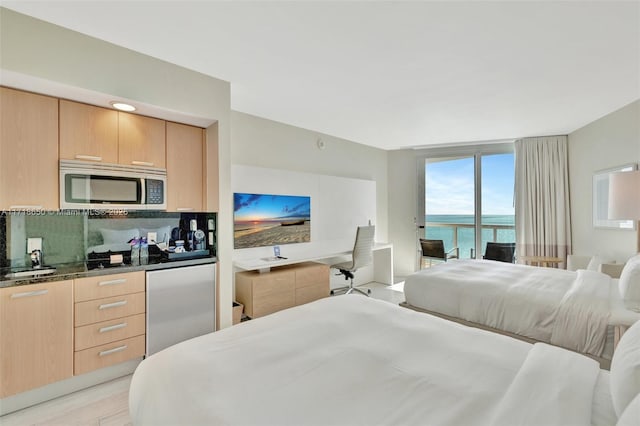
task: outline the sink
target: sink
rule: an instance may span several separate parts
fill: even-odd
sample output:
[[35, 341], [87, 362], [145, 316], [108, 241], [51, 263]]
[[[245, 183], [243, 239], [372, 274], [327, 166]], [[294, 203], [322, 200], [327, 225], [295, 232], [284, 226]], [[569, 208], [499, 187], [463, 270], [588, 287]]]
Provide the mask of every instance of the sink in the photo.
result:
[[31, 269], [13, 272], [5, 275], [6, 278], [16, 278], [35, 277], [43, 275], [48, 275], [56, 272], [56, 268], [50, 267], [44, 267], [46, 268]]

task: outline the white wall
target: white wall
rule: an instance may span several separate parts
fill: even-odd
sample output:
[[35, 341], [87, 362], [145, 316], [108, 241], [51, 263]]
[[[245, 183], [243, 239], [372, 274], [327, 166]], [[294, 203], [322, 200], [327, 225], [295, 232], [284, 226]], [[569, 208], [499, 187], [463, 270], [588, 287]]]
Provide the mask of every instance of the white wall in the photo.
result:
[[640, 162], [640, 101], [636, 101], [569, 134], [569, 153], [573, 254], [598, 255], [611, 260], [624, 261], [636, 252], [636, 235], [635, 231], [594, 228], [592, 224], [592, 178], [594, 172], [625, 164]]
[[[287, 125], [238, 112], [231, 111], [231, 133], [232, 137], [231, 156], [232, 164], [269, 168], [375, 181], [376, 185], [376, 234], [379, 241], [386, 242], [388, 238], [388, 221], [387, 151], [370, 147], [316, 132]], [[319, 149], [317, 145], [318, 138], [324, 142], [324, 149]], [[334, 209], [339, 212], [340, 206], [336, 205]]]
[[[212, 122], [217, 121], [208, 131], [207, 167], [216, 170], [216, 162], [221, 163], [216, 175], [208, 172], [208, 209], [218, 207], [218, 191], [214, 185], [219, 182], [220, 193], [218, 238], [219, 278], [220, 323], [222, 327], [231, 325], [232, 287], [231, 281], [233, 241], [232, 218], [232, 196], [230, 189], [230, 89], [229, 83], [60, 27], [0, 7], [0, 84], [29, 90], [29, 87], [12, 85], [14, 75], [30, 77], [39, 92], [48, 82], [59, 91], [59, 86], [121, 97], [185, 115], [207, 118]], [[19, 81], [30, 83], [28, 78]], [[69, 99], [74, 99], [71, 89]], [[217, 130], [217, 139], [212, 133]], [[57, 96], [65, 96], [57, 92]]]

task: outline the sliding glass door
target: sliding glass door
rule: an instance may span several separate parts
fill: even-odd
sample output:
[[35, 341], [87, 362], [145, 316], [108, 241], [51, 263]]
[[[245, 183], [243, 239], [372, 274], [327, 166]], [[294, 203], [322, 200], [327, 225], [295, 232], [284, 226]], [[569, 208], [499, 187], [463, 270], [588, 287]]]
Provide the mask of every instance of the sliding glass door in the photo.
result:
[[472, 148], [472, 152], [448, 152], [439, 150], [429, 153], [419, 161], [418, 226], [418, 237], [443, 240], [446, 251], [458, 247], [460, 258], [482, 258], [487, 242], [515, 242], [514, 203], [514, 160], [512, 143]]

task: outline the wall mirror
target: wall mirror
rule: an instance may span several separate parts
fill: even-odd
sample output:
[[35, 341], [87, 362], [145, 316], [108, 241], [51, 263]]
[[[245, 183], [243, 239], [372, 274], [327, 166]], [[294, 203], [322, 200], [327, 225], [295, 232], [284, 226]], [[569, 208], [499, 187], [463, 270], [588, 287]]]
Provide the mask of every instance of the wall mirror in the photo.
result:
[[624, 165], [608, 169], [595, 172], [593, 178], [593, 226], [597, 228], [630, 229], [635, 229], [635, 221], [631, 220], [614, 220], [608, 218], [609, 184], [609, 174], [616, 172], [631, 171], [636, 170], [637, 165], [633, 163]]

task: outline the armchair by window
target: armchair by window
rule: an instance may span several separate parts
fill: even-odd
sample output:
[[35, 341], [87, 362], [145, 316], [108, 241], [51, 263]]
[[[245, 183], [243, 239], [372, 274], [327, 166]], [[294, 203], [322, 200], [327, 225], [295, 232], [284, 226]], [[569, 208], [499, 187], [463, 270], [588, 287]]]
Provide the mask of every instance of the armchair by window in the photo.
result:
[[420, 267], [423, 268], [423, 260], [429, 260], [429, 266], [431, 266], [433, 260], [446, 261], [450, 259], [455, 259], [459, 258], [459, 248], [455, 247], [449, 251], [445, 252], [444, 244], [443, 240], [433, 240], [420, 238], [420, 243], [422, 254], [420, 263]]
[[485, 254], [482, 258], [489, 260], [493, 260], [510, 263], [514, 263], [515, 257], [515, 243], [505, 243], [487, 242]]

